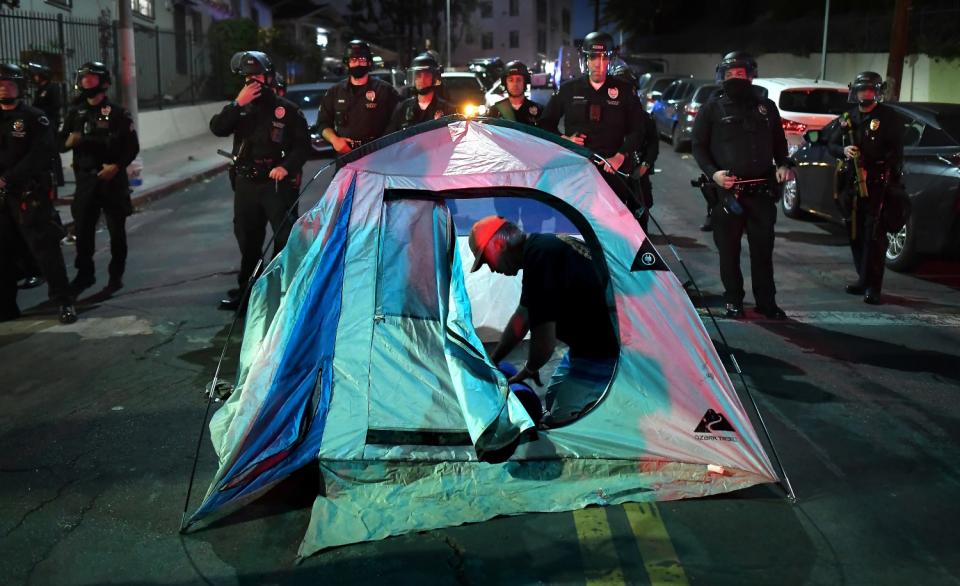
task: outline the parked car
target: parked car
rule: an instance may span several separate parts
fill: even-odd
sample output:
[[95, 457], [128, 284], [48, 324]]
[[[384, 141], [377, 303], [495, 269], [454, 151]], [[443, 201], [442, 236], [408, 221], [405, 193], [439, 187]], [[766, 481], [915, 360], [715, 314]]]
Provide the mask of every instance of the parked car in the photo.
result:
[[763, 97], [767, 97], [777, 105], [791, 153], [803, 144], [803, 134], [808, 131], [821, 129], [833, 120], [848, 107], [848, 87], [844, 84], [822, 80], [797, 78], [758, 78], [753, 81], [754, 86]]
[[482, 115], [486, 113], [485, 92], [480, 80], [474, 72], [458, 72], [448, 71], [441, 74], [443, 89], [442, 93], [447, 101], [455, 105], [459, 113], [470, 115]]
[[474, 58], [468, 64], [468, 70], [476, 74], [484, 88], [488, 90], [498, 82], [501, 74], [505, 66], [503, 60], [498, 57]]
[[[556, 91], [550, 75], [546, 73], [533, 73], [531, 76], [531, 83], [525, 92], [526, 98], [545, 107], [550, 98]], [[507, 94], [506, 90], [501, 81], [497, 81], [491, 89], [486, 92], [484, 102], [488, 109], [492, 107], [497, 102], [505, 98]]]
[[[656, 124], [658, 133], [669, 140], [676, 151], [688, 146], [691, 139], [690, 131], [683, 138], [684, 126], [692, 130], [692, 125], [699, 108], [699, 104], [705, 101], [719, 86], [711, 79], [700, 79], [682, 78], [673, 81], [663, 92], [654, 105], [650, 113]], [[695, 97], [699, 98], [699, 102], [694, 102]], [[696, 105], [691, 108], [687, 108], [692, 104]]]
[[404, 87], [406, 78], [405, 72], [401, 69], [393, 68], [388, 69], [383, 68], [371, 70], [369, 75], [390, 84], [396, 88]]
[[315, 154], [320, 155], [333, 154], [333, 147], [320, 136], [320, 130], [315, 128], [321, 99], [325, 93], [338, 81], [330, 80], [313, 83], [291, 85], [287, 89], [286, 98], [296, 103], [302, 110], [306, 119], [310, 133], [311, 145]]
[[[960, 104], [924, 103], [890, 103], [891, 107], [904, 117], [904, 183], [912, 204], [910, 219], [899, 233], [890, 236], [885, 265], [894, 270], [905, 271], [914, 267], [923, 255], [955, 255], [960, 252]], [[835, 201], [837, 160], [826, 149], [826, 135], [835, 130], [836, 120], [819, 132], [808, 132], [805, 136], [805, 144], [796, 151], [794, 158], [797, 163], [796, 190], [784, 193], [782, 204], [785, 214], [791, 217], [815, 216], [839, 223], [843, 221]]]
[[645, 73], [639, 77], [638, 95], [645, 109], [649, 113], [652, 109], [654, 104], [661, 94], [673, 81], [682, 77], [690, 77], [678, 74], [656, 73]]

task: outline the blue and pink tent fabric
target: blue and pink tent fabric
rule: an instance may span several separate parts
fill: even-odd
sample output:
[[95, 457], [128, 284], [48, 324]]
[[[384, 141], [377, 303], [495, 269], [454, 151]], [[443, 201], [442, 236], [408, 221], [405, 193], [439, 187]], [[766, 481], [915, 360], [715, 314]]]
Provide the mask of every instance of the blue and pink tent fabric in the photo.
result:
[[[220, 468], [191, 523], [242, 506], [299, 468], [318, 461], [324, 479], [325, 493], [317, 496], [300, 552], [304, 556], [328, 547], [526, 512], [571, 510], [589, 505], [688, 498], [721, 493], [779, 479], [698, 315], [678, 281], [583, 150], [550, 135], [510, 122], [447, 118], [381, 139], [338, 161], [338, 171], [317, 205], [298, 220], [284, 252], [273, 260], [253, 287], [235, 391], [209, 424]], [[465, 270], [473, 260], [451, 208], [485, 199], [510, 197], [540, 202], [565, 217], [589, 247], [608, 289], [608, 306], [620, 340], [620, 358], [603, 396], [579, 419], [555, 429], [538, 429], [486, 354], [474, 326]]]

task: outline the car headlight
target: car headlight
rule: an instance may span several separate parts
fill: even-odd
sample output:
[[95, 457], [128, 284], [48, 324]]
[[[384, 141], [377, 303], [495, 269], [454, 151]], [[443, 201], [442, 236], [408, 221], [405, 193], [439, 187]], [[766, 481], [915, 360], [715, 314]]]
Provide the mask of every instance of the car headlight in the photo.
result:
[[463, 112], [466, 117], [469, 118], [475, 117], [478, 113], [478, 107], [472, 104], [466, 104], [464, 107]]

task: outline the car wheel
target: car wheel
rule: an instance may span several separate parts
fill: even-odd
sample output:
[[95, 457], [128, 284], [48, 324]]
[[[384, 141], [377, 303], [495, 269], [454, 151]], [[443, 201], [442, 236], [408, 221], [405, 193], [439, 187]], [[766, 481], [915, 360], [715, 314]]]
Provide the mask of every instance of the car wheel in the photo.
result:
[[680, 152], [686, 149], [686, 145], [687, 146], [681, 137], [681, 129], [679, 124], [674, 126], [672, 133], [671, 140], [672, 146], [675, 152]]
[[912, 218], [910, 218], [901, 230], [894, 234], [887, 234], [888, 242], [888, 246], [885, 257], [885, 265], [892, 270], [899, 272], [905, 272], [914, 268], [920, 260], [920, 255], [916, 252], [916, 248], [914, 242], [914, 232]]
[[802, 218], [804, 214], [800, 206], [800, 201], [796, 179], [790, 179], [784, 183], [782, 198], [782, 207], [784, 214], [788, 217], [796, 219]]

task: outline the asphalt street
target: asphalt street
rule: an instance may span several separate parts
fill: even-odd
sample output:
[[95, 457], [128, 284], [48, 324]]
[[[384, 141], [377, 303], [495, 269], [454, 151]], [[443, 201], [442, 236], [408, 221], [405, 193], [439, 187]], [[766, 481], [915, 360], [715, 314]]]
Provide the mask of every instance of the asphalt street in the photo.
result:
[[[654, 180], [656, 201], [653, 213], [667, 235], [651, 230], [653, 241], [683, 282], [687, 277], [673, 252], [683, 259], [703, 295], [691, 295], [730, 370], [735, 360], [757, 405], [799, 500], [792, 504], [778, 487], [765, 486], [705, 499], [588, 509], [571, 513], [525, 515], [334, 549], [294, 563], [319, 480], [315, 469], [304, 470], [252, 505], [204, 530], [183, 537], [177, 533], [205, 405], [205, 395], [229, 330], [232, 315], [216, 310], [217, 301], [234, 283], [239, 260], [232, 232], [232, 197], [225, 174], [196, 184], [143, 208], [129, 220], [130, 252], [125, 288], [109, 299], [96, 293], [106, 282], [107, 234], [98, 232], [97, 285], [82, 297], [79, 323], [60, 326], [41, 289], [20, 294], [25, 317], [0, 327], [0, 584], [695, 584], [718, 585], [769, 584], [960, 584], [960, 550], [954, 530], [960, 523], [960, 294], [960, 262], [931, 259], [912, 274], [887, 273], [884, 305], [875, 308], [842, 291], [854, 274], [844, 234], [835, 226], [778, 218], [775, 261], [778, 301], [791, 318], [783, 323], [761, 319], [749, 309], [746, 321], [712, 320], [722, 304], [715, 248], [709, 234], [697, 230], [704, 216], [701, 196], [688, 182], [697, 174], [689, 155], [676, 155], [665, 145]], [[191, 506], [196, 506], [217, 466], [207, 434], [202, 444]], [[301, 210], [317, 200], [332, 175], [327, 170], [306, 194]], [[235, 333], [224, 360], [224, 379], [235, 369], [240, 337]], [[310, 162], [308, 175], [327, 162]]]

